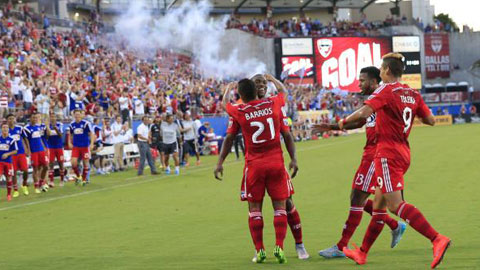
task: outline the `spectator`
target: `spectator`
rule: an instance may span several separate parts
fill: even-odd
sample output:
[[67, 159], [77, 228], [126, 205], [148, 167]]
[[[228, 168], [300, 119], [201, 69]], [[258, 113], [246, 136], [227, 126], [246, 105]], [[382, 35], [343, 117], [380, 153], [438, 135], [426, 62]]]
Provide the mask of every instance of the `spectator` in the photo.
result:
[[129, 107], [128, 88], [125, 88], [122, 93], [121, 95], [122, 96], [118, 98], [119, 107], [120, 113], [121, 111], [122, 123], [128, 121], [130, 113]]
[[112, 125], [112, 131], [113, 135], [112, 142], [114, 146], [114, 161], [116, 170], [123, 171], [124, 169], [124, 163], [123, 159], [124, 151], [124, 138], [123, 140], [124, 133], [122, 121], [122, 117], [121, 116], [117, 116], [115, 121]]
[[155, 162], [150, 149], [150, 145], [152, 138], [149, 127], [150, 123], [150, 120], [148, 116], [143, 116], [142, 120], [142, 124], [137, 127], [137, 136], [138, 146], [140, 154], [140, 161], [138, 169], [137, 175], [143, 175], [144, 167], [145, 163], [145, 159], [147, 159], [152, 175], [158, 174], [157, 170], [156, 172]]
[[43, 120], [44, 119], [48, 116], [50, 107], [50, 98], [45, 88], [42, 88], [40, 94], [36, 96], [35, 101], [36, 106], [37, 110], [42, 116]]

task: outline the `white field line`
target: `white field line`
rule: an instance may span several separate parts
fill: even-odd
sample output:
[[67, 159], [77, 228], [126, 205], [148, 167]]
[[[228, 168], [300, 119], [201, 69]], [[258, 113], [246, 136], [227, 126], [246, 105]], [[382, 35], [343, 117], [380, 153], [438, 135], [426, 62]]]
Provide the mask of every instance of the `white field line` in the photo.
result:
[[[36, 201], [28, 202], [11, 206], [1, 207], [0, 211], [4, 211], [34, 205], [65, 199], [86, 195], [99, 192], [121, 188], [152, 182], [160, 179], [167, 178], [173, 178], [177, 177], [173, 175], [149, 176], [138, 176], [132, 177], [125, 179], [126, 181], [131, 180], [139, 179], [149, 177], [148, 179], [116, 185], [98, 189], [81, 192], [73, 194], [64, 195], [46, 199]], [[320, 148], [351, 142], [361, 137], [354, 137], [354, 138], [339, 142], [336, 142], [299, 149], [296, 151], [299, 152], [308, 151]], [[206, 167], [201, 168], [197, 169], [194, 168], [180, 175], [188, 175], [197, 172], [207, 170], [213, 170], [213, 164]], [[241, 163], [232, 161], [226, 163], [225, 166], [228, 166], [234, 164], [239, 164]]]

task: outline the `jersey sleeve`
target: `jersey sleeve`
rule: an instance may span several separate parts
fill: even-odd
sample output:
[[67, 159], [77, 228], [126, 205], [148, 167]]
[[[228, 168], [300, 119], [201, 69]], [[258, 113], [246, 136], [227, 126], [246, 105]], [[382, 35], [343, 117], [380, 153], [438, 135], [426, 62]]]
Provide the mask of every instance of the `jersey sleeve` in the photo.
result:
[[374, 111], [377, 111], [383, 108], [387, 103], [389, 99], [389, 93], [388, 88], [387, 90], [385, 86], [381, 86], [364, 102], [365, 104], [370, 106]]
[[236, 116], [237, 111], [235, 106], [230, 103], [227, 103], [226, 107], [226, 111], [229, 116], [234, 117]]
[[427, 105], [425, 103], [422, 97], [420, 95], [418, 102], [419, 102], [418, 104], [417, 115], [421, 118], [425, 118], [432, 114], [431, 113], [431, 112]]
[[85, 129], [87, 132], [88, 133], [94, 133], [94, 132], [90, 123], [88, 122], [86, 122]]
[[9, 151], [11, 152], [12, 151], [16, 151], [18, 150], [17, 141], [13, 139], [12, 139], [10, 143]]
[[239, 131], [240, 127], [239, 123], [234, 119], [235, 118], [229, 117], [228, 127], [227, 130], [227, 134], [231, 134], [236, 135]]
[[69, 124], [69, 125], [66, 131], [67, 131], [67, 133], [73, 134], [73, 128], [72, 124]]
[[30, 134], [30, 130], [27, 128], [23, 128], [22, 131], [22, 135], [26, 138], [28, 138]]
[[285, 94], [283, 92], [279, 92], [277, 95], [270, 97], [271, 101], [272, 99], [273, 101], [281, 106], [284, 106], [285, 104]]

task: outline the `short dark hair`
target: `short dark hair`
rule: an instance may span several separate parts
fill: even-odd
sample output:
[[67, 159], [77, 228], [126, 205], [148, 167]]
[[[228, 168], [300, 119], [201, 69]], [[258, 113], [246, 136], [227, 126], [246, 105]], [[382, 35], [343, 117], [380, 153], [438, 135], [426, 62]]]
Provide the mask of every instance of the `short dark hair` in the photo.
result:
[[9, 117], [15, 117], [15, 115], [10, 113], [10, 115], [9, 113], [6, 117], [7, 120]]
[[242, 98], [242, 99], [251, 100], [255, 99], [256, 97], [256, 89], [255, 84], [252, 80], [245, 78], [238, 82], [238, 91]]
[[396, 53], [391, 53], [384, 55], [382, 58], [384, 67], [388, 67], [392, 74], [394, 76], [398, 78], [402, 76], [403, 74], [404, 69], [404, 65], [403, 61], [404, 57], [402, 54]]
[[360, 73], [365, 73], [369, 79], [375, 79], [379, 84], [381, 81], [380, 75], [380, 71], [377, 67], [373, 66], [368, 66], [370, 67], [365, 67], [361, 69]]

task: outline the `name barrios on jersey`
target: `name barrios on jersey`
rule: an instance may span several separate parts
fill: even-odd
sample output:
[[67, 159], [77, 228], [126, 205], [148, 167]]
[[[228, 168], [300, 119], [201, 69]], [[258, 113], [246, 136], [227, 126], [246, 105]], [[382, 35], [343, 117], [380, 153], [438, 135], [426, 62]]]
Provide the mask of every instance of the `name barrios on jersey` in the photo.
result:
[[272, 108], [267, 108], [265, 109], [254, 111], [250, 113], [245, 113], [245, 117], [247, 121], [248, 120], [255, 118], [269, 115], [273, 114], [273, 112]]

